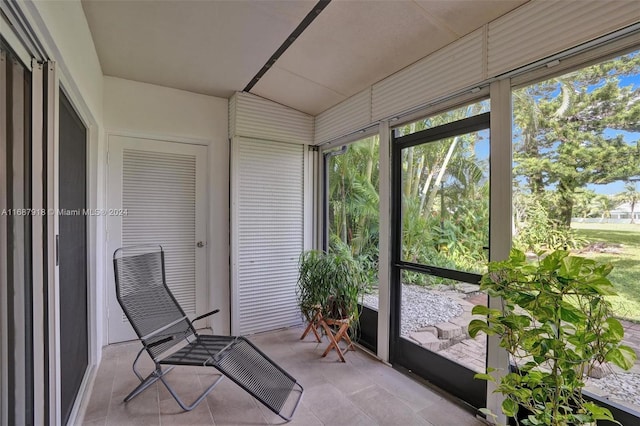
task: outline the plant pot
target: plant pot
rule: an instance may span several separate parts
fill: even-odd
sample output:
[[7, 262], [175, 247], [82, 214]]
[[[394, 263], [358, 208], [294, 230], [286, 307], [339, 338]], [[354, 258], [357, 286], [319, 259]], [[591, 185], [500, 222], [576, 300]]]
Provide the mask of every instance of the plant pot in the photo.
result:
[[347, 301], [339, 297], [334, 296], [330, 296], [327, 302], [325, 313], [325, 317], [336, 320], [346, 319], [350, 318], [352, 314], [349, 307]]

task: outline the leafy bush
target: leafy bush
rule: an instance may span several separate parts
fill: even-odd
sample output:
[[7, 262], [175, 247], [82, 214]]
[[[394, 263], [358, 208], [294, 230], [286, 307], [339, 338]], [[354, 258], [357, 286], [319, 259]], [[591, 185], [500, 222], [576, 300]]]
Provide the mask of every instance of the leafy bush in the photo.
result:
[[529, 251], [565, 249], [577, 249], [581, 248], [587, 244], [586, 240], [577, 236], [575, 232], [570, 228], [563, 226], [551, 219], [548, 209], [538, 200], [532, 197], [522, 197], [516, 204], [516, 209], [520, 209], [523, 212], [516, 222], [516, 234], [514, 237], [514, 246], [525, 251]]
[[320, 307], [323, 313], [332, 318], [354, 317], [354, 324], [357, 324], [359, 298], [364, 288], [362, 271], [359, 264], [353, 259], [349, 253], [325, 253], [321, 251], [313, 250], [302, 253], [299, 262], [299, 273], [297, 291], [298, 304], [304, 317], [308, 322], [312, 320], [316, 307]]
[[487, 315], [487, 321], [475, 319], [469, 323], [469, 333], [473, 338], [480, 332], [500, 336], [500, 346], [507, 350], [514, 364], [513, 369], [498, 380], [491, 374], [477, 374], [476, 378], [497, 382], [497, 391], [506, 396], [501, 409], [508, 416], [516, 418], [520, 407], [532, 413], [521, 423], [525, 425], [547, 425], [588, 424], [600, 419], [614, 421], [611, 412], [583, 399], [584, 378], [594, 367], [606, 361], [625, 369], [632, 368], [637, 354], [629, 347], [621, 344], [624, 334], [623, 326], [613, 316], [611, 305], [604, 297], [616, 294], [607, 277], [613, 267], [608, 264], [599, 264], [590, 259], [570, 255], [565, 251], [554, 251], [536, 263], [529, 263], [522, 251], [512, 250], [508, 260], [489, 263], [489, 271], [482, 277], [480, 289], [493, 297], [501, 298], [503, 304], [501, 310], [479, 305], [473, 308], [473, 315]]
[[378, 286], [378, 261], [379, 259], [377, 238], [375, 242], [364, 247], [366, 251], [359, 253], [353, 253], [354, 249], [342, 241], [335, 233], [330, 236], [330, 248], [329, 252], [334, 253], [338, 253], [344, 257], [352, 257], [358, 263], [360, 271], [362, 274], [362, 279], [365, 292], [371, 292], [373, 288]]

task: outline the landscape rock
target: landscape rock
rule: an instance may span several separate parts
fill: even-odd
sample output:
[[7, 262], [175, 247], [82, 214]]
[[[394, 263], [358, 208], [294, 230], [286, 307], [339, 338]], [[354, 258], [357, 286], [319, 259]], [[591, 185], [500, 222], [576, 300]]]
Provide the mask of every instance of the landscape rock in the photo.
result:
[[410, 334], [410, 338], [414, 340], [427, 349], [432, 351], [436, 351], [440, 350], [441, 346], [441, 341], [435, 336], [431, 332], [425, 331], [421, 332], [417, 331]]
[[460, 326], [449, 322], [445, 322], [434, 325], [438, 332], [438, 337], [441, 339], [454, 339], [462, 336], [462, 331]]

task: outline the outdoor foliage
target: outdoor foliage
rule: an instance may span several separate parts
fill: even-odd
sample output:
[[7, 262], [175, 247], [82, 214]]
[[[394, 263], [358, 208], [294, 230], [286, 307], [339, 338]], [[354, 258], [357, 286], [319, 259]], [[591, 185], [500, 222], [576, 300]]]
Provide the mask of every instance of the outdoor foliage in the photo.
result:
[[349, 253], [361, 266], [367, 285], [377, 284], [379, 219], [379, 197], [378, 193], [379, 171], [379, 145], [377, 135], [350, 145], [345, 153], [330, 157], [328, 172], [329, 228], [329, 251], [333, 253]]
[[[526, 251], [545, 249], [580, 249], [589, 243], [570, 229], [571, 217], [586, 217], [606, 219], [617, 205], [625, 201], [637, 210], [640, 199], [634, 180], [640, 177], [640, 148], [634, 132], [640, 131], [640, 85], [632, 82], [640, 73], [640, 55], [636, 52], [513, 91], [514, 149], [513, 246]], [[402, 153], [402, 260], [477, 273], [483, 273], [487, 260], [489, 208], [489, 160], [479, 155], [479, 146], [487, 135], [477, 132], [404, 149]], [[329, 251], [348, 251], [361, 263], [371, 286], [377, 283], [379, 224], [379, 144], [376, 135], [351, 144], [344, 153], [330, 156], [328, 167], [328, 199]], [[394, 129], [399, 137], [489, 111], [489, 103], [485, 101], [426, 118]], [[592, 190], [594, 184], [605, 184], [613, 182], [626, 182], [626, 190], [616, 196], [599, 194]], [[438, 280], [421, 274], [410, 274], [415, 284], [435, 284]]]
[[[482, 136], [473, 133], [405, 149], [403, 156], [403, 233], [402, 237], [403, 259], [410, 262], [435, 264], [442, 267], [482, 272], [487, 259], [485, 248], [488, 244], [488, 160], [477, 160], [475, 148]], [[377, 137], [371, 137], [350, 145], [345, 153], [329, 156], [328, 181], [330, 251], [348, 250], [362, 264], [369, 284], [377, 285], [379, 206], [378, 186], [379, 182], [379, 146]], [[484, 102], [412, 123], [396, 130], [400, 134], [411, 133], [454, 121], [487, 111], [488, 103]], [[420, 274], [413, 274], [414, 284], [434, 284], [439, 280]]]
[[[621, 344], [624, 334], [622, 324], [613, 317], [611, 305], [604, 296], [616, 295], [613, 286], [607, 277], [612, 269], [611, 265], [597, 263], [593, 260], [571, 255], [565, 251], [555, 251], [531, 264], [522, 251], [512, 250], [508, 260], [490, 263], [488, 272], [482, 278], [480, 288], [491, 296], [502, 298], [502, 310], [490, 309], [482, 305], [475, 306], [472, 313], [487, 316], [487, 321], [475, 319], [468, 325], [469, 333], [473, 338], [480, 332], [499, 336], [501, 345], [510, 355], [514, 368], [498, 380], [496, 391], [506, 396], [501, 409], [508, 416], [518, 418], [518, 411], [523, 407], [529, 414], [521, 422], [525, 425], [547, 425], [586, 424], [599, 420], [614, 420], [609, 411], [583, 399], [584, 377], [596, 366], [606, 361], [627, 370], [632, 367], [637, 356], [630, 347]], [[497, 381], [492, 374], [477, 374], [476, 378], [492, 381]]]
[[[578, 212], [606, 216], [612, 207], [602, 198], [595, 200], [596, 194], [586, 188], [591, 184], [606, 184], [618, 181], [629, 182], [640, 175], [640, 147], [637, 140], [629, 143], [620, 133], [640, 131], [640, 87], [627, 83], [625, 78], [640, 74], [640, 54], [634, 53], [595, 65], [515, 91], [513, 95], [515, 184], [514, 196], [518, 201], [515, 214], [516, 241], [522, 249], [552, 248], [577, 248], [581, 242], [575, 240], [569, 229], [572, 217]], [[539, 227], [552, 231], [552, 237], [546, 244], [536, 235], [527, 232], [533, 223]], [[539, 210], [544, 210], [546, 217], [542, 217]], [[596, 209], [588, 210], [589, 204]], [[527, 206], [535, 206], [531, 211]]]
[[[481, 272], [487, 259], [483, 247], [488, 245], [489, 196], [488, 161], [476, 157], [476, 144], [482, 140], [482, 135], [477, 132], [462, 135], [405, 149], [403, 155], [403, 174], [402, 259], [409, 262], [435, 265], [442, 267], [477, 272]], [[411, 167], [415, 157], [420, 157], [416, 167]], [[460, 111], [453, 112], [464, 118]]]
[[320, 307], [324, 315], [328, 318], [340, 319], [350, 317], [354, 318], [353, 325], [357, 325], [358, 313], [357, 304], [364, 287], [364, 279], [360, 265], [351, 257], [350, 253], [327, 253], [315, 250], [311, 250], [301, 254], [299, 261], [299, 272], [297, 290], [298, 304], [304, 317], [308, 323], [312, 320], [316, 307]]
[[522, 248], [526, 250], [535, 251], [547, 248], [558, 248], [575, 249], [583, 247], [587, 243], [585, 239], [577, 236], [574, 230], [563, 227], [556, 221], [552, 217], [550, 213], [543, 203], [542, 200], [536, 197], [529, 197], [517, 192], [514, 195], [514, 209], [520, 228], [514, 239], [514, 246]]

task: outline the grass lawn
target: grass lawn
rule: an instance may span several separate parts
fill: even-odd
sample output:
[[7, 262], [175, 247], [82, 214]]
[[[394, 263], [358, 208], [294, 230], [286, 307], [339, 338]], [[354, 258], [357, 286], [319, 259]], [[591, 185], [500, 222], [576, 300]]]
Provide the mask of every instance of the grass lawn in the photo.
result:
[[586, 252], [581, 255], [612, 264], [614, 268], [609, 277], [619, 295], [611, 298], [612, 303], [617, 316], [635, 321], [640, 323], [640, 224], [577, 223], [572, 221], [571, 227], [576, 230], [577, 235], [585, 238], [590, 242], [604, 242], [612, 244], [621, 244], [620, 253], [608, 253]]

